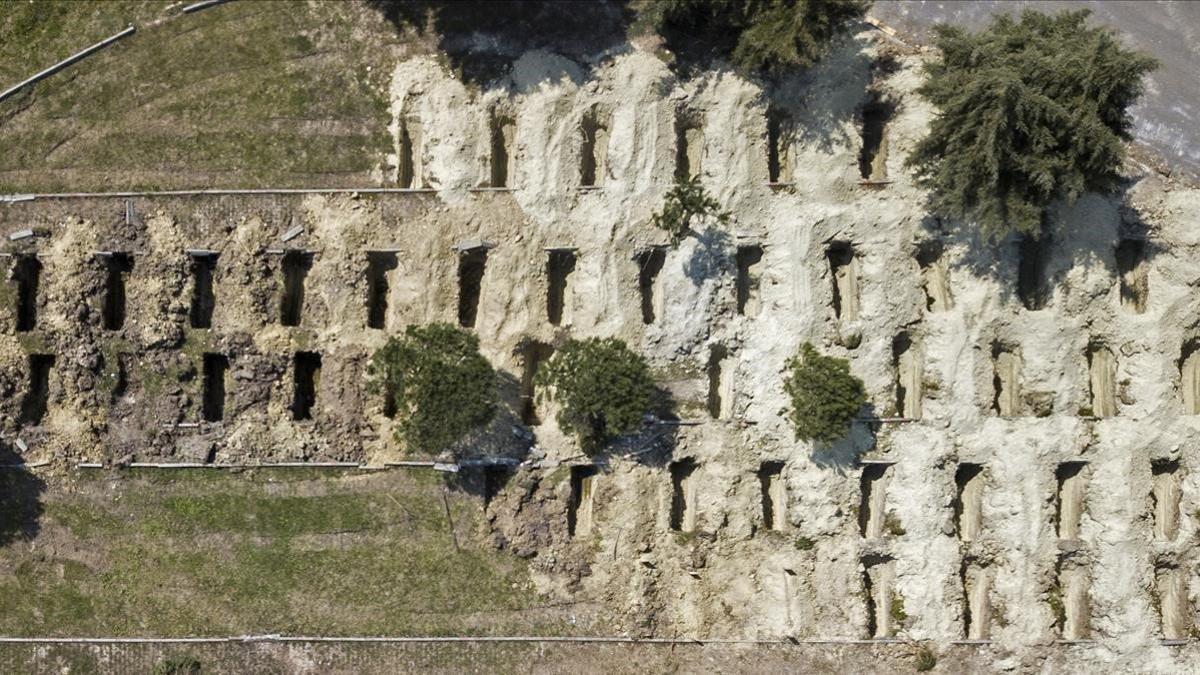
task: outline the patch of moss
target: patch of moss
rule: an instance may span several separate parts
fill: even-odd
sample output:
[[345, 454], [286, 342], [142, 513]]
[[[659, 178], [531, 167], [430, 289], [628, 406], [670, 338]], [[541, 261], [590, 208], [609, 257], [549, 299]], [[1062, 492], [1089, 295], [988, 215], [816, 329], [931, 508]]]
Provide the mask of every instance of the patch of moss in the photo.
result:
[[1056, 586], [1050, 589], [1047, 595], [1047, 604], [1051, 611], [1054, 618], [1055, 626], [1061, 627], [1065, 624], [1066, 614], [1064, 605], [1061, 594], [1061, 590]]
[[30, 332], [24, 332], [16, 334], [16, 340], [26, 354], [43, 354], [52, 351], [49, 344], [42, 333], [35, 331]]
[[813, 539], [802, 535], [795, 538], [794, 544], [796, 549], [802, 551], [807, 551], [811, 550], [815, 547], [816, 543]]
[[908, 617], [905, 608], [903, 597], [898, 592], [892, 595], [890, 610], [890, 615], [894, 622], [901, 625]]
[[914, 659], [914, 667], [917, 672], [927, 672], [933, 670], [937, 663], [937, 659], [936, 655], [930, 647], [926, 645], [921, 645], [916, 651]]

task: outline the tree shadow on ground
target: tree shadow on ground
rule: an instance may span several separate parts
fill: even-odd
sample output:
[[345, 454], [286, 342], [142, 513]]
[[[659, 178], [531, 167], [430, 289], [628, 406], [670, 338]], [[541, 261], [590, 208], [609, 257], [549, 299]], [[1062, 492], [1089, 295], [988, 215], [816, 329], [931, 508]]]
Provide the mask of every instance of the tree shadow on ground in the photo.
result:
[[459, 467], [458, 474], [449, 474], [447, 483], [450, 488], [487, 499], [506, 482], [513, 472], [529, 455], [535, 440], [532, 431], [524, 425], [521, 416], [520, 379], [513, 374], [502, 370], [496, 372], [499, 394], [496, 413], [490, 423], [469, 433], [447, 450]]
[[925, 216], [918, 231], [922, 240], [940, 240], [945, 246], [961, 251], [949, 264], [950, 271], [963, 271], [975, 277], [995, 281], [1000, 302], [1019, 301], [1028, 309], [1037, 310], [1047, 306], [1057, 290], [1070, 291], [1064, 284], [1069, 272], [1077, 266], [1099, 266], [1120, 286], [1122, 274], [1131, 273], [1130, 264], [1149, 265], [1155, 256], [1164, 251], [1163, 247], [1149, 238], [1150, 227], [1139, 210], [1130, 203], [1129, 194], [1140, 179], [1131, 179], [1123, 182], [1118, 191], [1111, 194], [1087, 193], [1071, 204], [1059, 202], [1048, 207], [1041, 235], [1010, 234], [1000, 238], [989, 237], [971, 223], [930, 215]]
[[811, 452], [811, 459], [816, 466], [825, 469], [831, 469], [839, 475], [846, 475], [858, 466], [860, 458], [876, 446], [876, 435], [871, 420], [879, 416], [874, 404], [867, 404], [860, 412], [859, 417], [851, 426], [850, 430], [846, 436], [832, 443], [814, 443]]
[[593, 456], [593, 460], [604, 461], [618, 459], [636, 462], [643, 465], [654, 467], [663, 467], [670, 463], [677, 445], [681, 422], [676, 413], [677, 405], [672, 393], [665, 388], [656, 386], [654, 394], [654, 406], [647, 414], [641, 430], [637, 433], [616, 438], [598, 454]]
[[714, 225], [710, 225], [694, 235], [696, 245], [683, 267], [684, 273], [698, 288], [705, 281], [718, 275], [730, 272], [734, 266], [734, 252], [733, 239], [728, 232]]
[[45, 482], [23, 466], [12, 466], [22, 464], [24, 459], [5, 445], [0, 445], [0, 465], [5, 465], [0, 470], [0, 547], [16, 541], [33, 539], [40, 530], [40, 518], [43, 513], [41, 497], [46, 488]]
[[882, 55], [873, 60], [867, 50], [871, 41], [854, 35], [853, 29], [835, 39], [825, 57], [814, 65], [764, 84], [764, 93], [770, 113], [782, 121], [780, 143], [801, 148], [811, 148], [824, 153], [836, 153], [857, 143], [848, 129], [855, 127], [861, 129], [862, 109], [869, 99], [870, 89], [876, 77], [889, 75], [896, 69], [894, 60]]
[[598, 0], [590, 2], [570, 2], [555, 0], [368, 0], [368, 4], [378, 10], [401, 31], [413, 30], [419, 35], [436, 34], [439, 49], [447, 55], [454, 70], [459, 71], [465, 81], [479, 85], [485, 85], [505, 75], [515, 60], [527, 51], [540, 49], [561, 54], [581, 63], [626, 45], [627, 30], [635, 15], [627, 0]]

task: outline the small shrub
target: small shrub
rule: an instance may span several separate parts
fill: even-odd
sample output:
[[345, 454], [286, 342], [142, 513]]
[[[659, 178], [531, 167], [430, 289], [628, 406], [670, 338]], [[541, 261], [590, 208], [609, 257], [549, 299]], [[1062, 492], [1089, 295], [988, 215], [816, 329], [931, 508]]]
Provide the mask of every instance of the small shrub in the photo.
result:
[[154, 670], [154, 675], [199, 675], [202, 671], [201, 663], [197, 658], [186, 655], [178, 655], [169, 657], [158, 663]]
[[714, 217], [722, 224], [728, 222], [730, 216], [727, 212], [721, 211], [719, 203], [709, 194], [696, 178], [675, 184], [666, 196], [662, 208], [652, 216], [652, 224], [670, 234], [672, 246], [676, 245], [692, 231], [690, 226], [694, 218]]
[[865, 388], [861, 380], [850, 374], [848, 361], [820, 354], [810, 343], [803, 343], [795, 356], [785, 362], [787, 372], [784, 388], [791, 402], [788, 416], [794, 428], [797, 439], [819, 442], [833, 442], [846, 436], [856, 415], [866, 402]]
[[402, 338], [391, 337], [374, 355], [367, 371], [371, 377], [370, 391], [390, 397], [396, 419], [396, 436], [408, 449], [431, 453], [443, 451], [475, 429], [491, 421], [495, 413], [495, 372], [478, 350], [478, 339], [473, 333], [446, 323], [436, 323], [424, 326], [409, 326]]
[[884, 530], [889, 534], [893, 536], [902, 536], [906, 534], [906, 531], [898, 517], [893, 512], [886, 512], [884, 520]]
[[908, 161], [924, 186], [932, 189], [931, 206], [942, 214], [974, 220], [985, 233], [997, 237], [1013, 232], [1040, 233], [1045, 209], [1058, 198], [1072, 201], [1087, 191], [1111, 191], [1117, 184], [1132, 121], [1127, 109], [1143, 94], [1143, 76], [1157, 66], [1153, 59], [1123, 47], [1109, 29], [1087, 26], [1088, 10], [1049, 15], [1026, 10], [1017, 21], [1001, 12], [986, 29], [974, 34], [946, 24], [935, 25], [935, 42], [943, 58], [927, 68], [927, 81], [918, 91], [940, 110], [931, 123], [929, 135], [919, 142]]
[[651, 409], [655, 389], [648, 366], [643, 357], [629, 349], [622, 341], [611, 338], [591, 338], [584, 340], [570, 340], [560, 347], [538, 372], [537, 383], [541, 389], [538, 396], [547, 396], [561, 405], [556, 421], [563, 430], [576, 435], [584, 451], [590, 455], [597, 452], [614, 437], [632, 432], [639, 428], [646, 412]]
[[815, 546], [815, 541], [808, 537], [802, 535], [796, 538], [795, 543], [795, 549], [802, 551], [807, 551], [812, 550]]
[[933, 669], [937, 663], [937, 659], [936, 655], [930, 647], [926, 645], [921, 645], [917, 650], [915, 656], [915, 670], [918, 672], [927, 672]]

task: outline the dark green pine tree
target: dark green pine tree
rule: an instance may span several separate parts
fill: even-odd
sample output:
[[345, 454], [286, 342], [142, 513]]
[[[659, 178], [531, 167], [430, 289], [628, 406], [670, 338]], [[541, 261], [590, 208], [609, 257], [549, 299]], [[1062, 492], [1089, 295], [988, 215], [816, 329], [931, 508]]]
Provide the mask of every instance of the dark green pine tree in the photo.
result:
[[848, 360], [820, 354], [813, 345], [807, 342], [802, 344], [795, 355], [787, 361], [784, 388], [791, 405], [787, 415], [799, 440], [829, 443], [845, 437], [850, 430], [853, 421], [867, 400], [863, 382], [850, 373]]
[[368, 368], [371, 392], [385, 396], [385, 408], [396, 420], [395, 436], [411, 451], [437, 453], [451, 448], [454, 444], [491, 421], [496, 411], [496, 374], [486, 359], [480, 353], [476, 334], [447, 323], [434, 323], [422, 326], [409, 326], [403, 336], [390, 338], [373, 356]]
[[623, 341], [613, 338], [588, 338], [583, 340], [570, 340], [561, 346], [537, 373], [537, 384], [544, 388], [545, 394], [561, 405], [556, 421], [563, 430], [576, 436], [586, 454], [594, 455], [616, 437], [639, 430], [644, 416], [653, 407], [655, 388], [648, 364], [641, 355], [628, 348]]
[[1130, 139], [1131, 120], [1127, 109], [1143, 94], [1143, 77], [1157, 66], [1153, 59], [1123, 47], [1109, 29], [1087, 25], [1088, 10], [1049, 15], [1027, 10], [1018, 20], [999, 14], [986, 29], [972, 34], [957, 27], [941, 25], [935, 28], [935, 42], [943, 58], [927, 67], [927, 80], [918, 91], [939, 110], [927, 137], [920, 142], [908, 161], [922, 184], [932, 190], [931, 207], [937, 213], [974, 221], [988, 236], [999, 237], [1012, 232], [1039, 233], [1045, 209], [1057, 199], [1072, 201], [1087, 191], [1108, 192], [1116, 186], [1124, 155], [1124, 142]]
[[789, 69], [811, 66], [824, 55], [830, 42], [850, 21], [861, 18], [871, 3], [865, 0], [649, 0], [642, 11], [650, 13], [652, 22], [670, 49], [690, 61], [702, 62], [711, 55], [726, 58], [741, 70], [777, 76]]

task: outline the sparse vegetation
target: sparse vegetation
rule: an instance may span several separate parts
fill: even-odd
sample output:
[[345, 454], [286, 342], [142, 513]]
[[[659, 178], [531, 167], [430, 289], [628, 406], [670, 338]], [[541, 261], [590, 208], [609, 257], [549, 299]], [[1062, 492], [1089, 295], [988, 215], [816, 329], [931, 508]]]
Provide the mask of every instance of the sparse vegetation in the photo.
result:
[[479, 352], [479, 343], [476, 334], [443, 322], [425, 326], [409, 326], [402, 338], [393, 337], [376, 352], [369, 367], [372, 391], [382, 394], [395, 411], [397, 437], [408, 449], [432, 453], [444, 451], [476, 429], [490, 422], [496, 411], [496, 376], [491, 366]]
[[903, 597], [897, 593], [892, 595], [890, 610], [890, 617], [898, 624], [903, 623], [908, 617], [905, 608]]
[[917, 672], [927, 672], [932, 670], [937, 664], [937, 659], [936, 655], [928, 645], [922, 645], [916, 650], [914, 667]]
[[[390, 152], [386, 88], [392, 62], [387, 44], [396, 40], [395, 31], [378, 13], [357, 3], [232, 3], [180, 18], [179, 4], [163, 0], [107, 0], [103, 3], [40, 0], [6, 3], [0, 15], [0, 81], [10, 85], [132, 23], [139, 28], [135, 34], [0, 104], [0, 174], [0, 192], [69, 189], [93, 189], [361, 185], [373, 182], [371, 174]], [[173, 19], [156, 25], [150, 24], [169, 15]]]
[[1047, 595], [1047, 604], [1052, 614], [1055, 626], [1060, 628], [1064, 625], [1066, 617], [1066, 612], [1061, 593], [1061, 589], [1054, 585], [1049, 591]]
[[160, 662], [155, 668], [154, 675], [199, 675], [202, 671], [201, 662], [197, 658], [186, 655], [178, 655], [169, 657]]
[[926, 83], [918, 91], [941, 111], [909, 159], [923, 185], [932, 189], [931, 206], [941, 214], [973, 220], [987, 234], [997, 237], [1013, 232], [1039, 233], [1046, 208], [1057, 199], [1072, 201], [1087, 191], [1110, 191], [1116, 186], [1132, 122], [1127, 110], [1143, 94], [1143, 76], [1155, 68], [1155, 60], [1123, 47], [1110, 30], [1087, 25], [1088, 10], [1049, 15], [1026, 10], [1017, 21], [1000, 12], [988, 28], [974, 34], [946, 23], [935, 26], [935, 40], [943, 59], [928, 66]]
[[833, 442], [846, 436], [855, 417], [866, 402], [865, 388], [861, 380], [850, 373], [848, 361], [820, 354], [810, 343], [803, 343], [795, 355], [786, 362], [786, 378], [783, 386], [791, 402], [791, 409], [786, 412], [798, 439], [819, 442]]
[[630, 349], [622, 341], [611, 338], [590, 338], [585, 340], [571, 340], [561, 346], [537, 374], [540, 396], [547, 396], [561, 404], [557, 419], [562, 430], [575, 434], [585, 452], [593, 455], [616, 436], [633, 432], [641, 426], [644, 415], [652, 408], [655, 388], [648, 366], [643, 357]]
[[652, 216], [652, 224], [670, 234], [672, 246], [676, 245], [692, 231], [691, 226], [694, 219], [712, 217], [719, 223], [724, 224], [728, 222], [730, 214], [722, 210], [719, 204], [700, 183], [698, 178], [676, 183], [666, 195], [662, 208]]
[[812, 550], [815, 546], [815, 541], [811, 538], [802, 535], [797, 537], [794, 543], [797, 550], [804, 551]]
[[48, 490], [44, 495], [43, 534], [71, 538], [87, 556], [49, 547], [21, 545], [0, 547], [0, 564], [12, 572], [0, 581], [0, 634], [13, 635], [213, 636], [277, 632], [315, 634], [427, 634], [462, 633], [464, 616], [493, 616], [496, 623], [470, 623], [479, 630], [526, 630], [528, 618], [512, 612], [538, 602], [526, 585], [523, 563], [509, 554], [477, 545], [463, 534], [481, 527], [478, 503], [470, 494], [450, 491], [447, 503], [460, 538], [457, 551], [449, 533], [441, 477], [433, 472], [338, 473], [316, 470], [261, 469], [237, 474], [220, 471], [172, 472], [128, 469], [118, 481], [103, 471], [79, 474], [71, 490]]
[[789, 70], [812, 65], [825, 54], [832, 39], [851, 21], [862, 17], [870, 3], [864, 0], [652, 0], [640, 6], [670, 49], [690, 61], [702, 61], [713, 56], [728, 59], [742, 71], [778, 76]]

